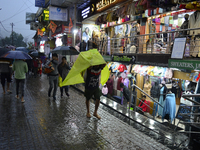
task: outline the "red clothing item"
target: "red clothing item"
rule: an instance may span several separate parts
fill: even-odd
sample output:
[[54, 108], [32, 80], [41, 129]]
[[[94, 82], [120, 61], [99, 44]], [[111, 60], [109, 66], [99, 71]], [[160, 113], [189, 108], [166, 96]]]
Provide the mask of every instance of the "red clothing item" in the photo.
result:
[[[148, 106], [148, 103], [145, 99], [143, 105], [141, 100], [140, 104], [137, 106], [143, 109], [141, 110], [144, 112], [148, 112], [148, 109], [149, 111], [147, 104]], [[145, 104], [146, 104], [146, 105], [145, 106]]]
[[120, 64], [118, 68], [119, 72], [124, 72], [124, 70], [127, 70], [126, 65], [122, 64], [121, 65]]
[[120, 77], [117, 82], [117, 90], [121, 90], [120, 83], [121, 83], [123, 78], [121, 77]]

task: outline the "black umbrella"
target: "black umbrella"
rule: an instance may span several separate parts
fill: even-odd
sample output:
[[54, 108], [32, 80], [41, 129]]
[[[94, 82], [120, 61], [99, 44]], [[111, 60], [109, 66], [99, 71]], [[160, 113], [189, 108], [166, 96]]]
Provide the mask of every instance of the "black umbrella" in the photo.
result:
[[0, 48], [0, 56], [1, 56], [6, 53], [10, 51], [10, 49], [4, 48]]
[[41, 53], [37, 51], [35, 52], [36, 51], [32, 52], [29, 54], [33, 57], [37, 57], [44, 56], [46, 55], [43, 53]]
[[79, 53], [74, 47], [62, 46], [58, 46], [60, 47], [56, 47], [52, 52], [53, 53], [61, 54], [62, 55], [79, 55]]

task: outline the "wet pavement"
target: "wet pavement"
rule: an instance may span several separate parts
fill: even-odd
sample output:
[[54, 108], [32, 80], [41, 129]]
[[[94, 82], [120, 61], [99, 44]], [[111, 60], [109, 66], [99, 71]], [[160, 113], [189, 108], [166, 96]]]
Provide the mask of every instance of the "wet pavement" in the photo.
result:
[[[85, 99], [83, 95], [72, 88], [70, 88], [70, 98], [65, 97], [61, 99], [59, 89], [58, 89], [56, 102], [55, 100], [47, 98], [48, 82], [46, 75], [35, 78], [28, 77], [26, 81], [25, 92], [25, 102], [23, 105], [19, 100], [15, 99], [15, 85], [14, 81], [11, 85], [12, 94], [3, 95], [2, 88], [1, 86], [0, 89], [0, 149], [4, 150], [9, 149], [26, 149], [24, 150], [33, 149], [44, 150], [49, 149], [58, 150], [62, 149], [89, 150], [103, 149], [107, 150], [116, 149], [132, 149], [141, 150], [170, 149], [153, 139], [152, 137], [148, 136], [124, 122], [111, 114], [108, 110], [103, 109], [103, 105], [100, 106], [98, 113], [103, 119], [99, 120], [93, 117], [90, 119], [86, 118], [86, 114]], [[91, 114], [94, 110], [94, 104], [91, 102]]]

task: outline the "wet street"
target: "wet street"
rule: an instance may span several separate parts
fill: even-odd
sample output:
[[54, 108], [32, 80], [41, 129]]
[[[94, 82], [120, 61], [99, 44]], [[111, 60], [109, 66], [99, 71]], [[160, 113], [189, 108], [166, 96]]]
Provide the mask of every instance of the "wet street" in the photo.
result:
[[[166, 150], [168, 148], [122, 121], [100, 107], [98, 113], [103, 119], [99, 120], [94, 117], [90, 119], [86, 118], [85, 98], [82, 94], [72, 88], [69, 88], [70, 99], [66, 97], [60, 98], [60, 91], [58, 88], [57, 96], [57, 100], [53, 102], [53, 98], [49, 99], [47, 95], [48, 86], [48, 80], [46, 74], [41, 77], [34, 78], [30, 77], [27, 78], [25, 88], [25, 101], [24, 105], [20, 100], [15, 99], [15, 82], [12, 82], [11, 86], [12, 94], [3, 95], [2, 88], [1, 86], [0, 89], [0, 149], [5, 150], [9, 149], [13, 150], [17, 149], [21, 150], [22, 149], [26, 150], [30, 149], [45, 150], [62, 150], [88, 150], [104, 149], [107, 150], [116, 149], [151, 150], [160, 149]], [[94, 110], [94, 104], [90, 103], [91, 114]]]

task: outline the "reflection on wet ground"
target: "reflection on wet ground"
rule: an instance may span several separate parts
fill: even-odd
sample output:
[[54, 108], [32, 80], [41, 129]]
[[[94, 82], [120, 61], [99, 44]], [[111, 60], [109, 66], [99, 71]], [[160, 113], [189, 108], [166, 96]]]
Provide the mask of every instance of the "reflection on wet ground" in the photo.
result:
[[[72, 88], [70, 88], [70, 98], [65, 97], [61, 99], [59, 89], [58, 90], [56, 101], [47, 98], [48, 82], [47, 78], [44, 74], [41, 78], [35, 78], [27, 77], [25, 89], [25, 103], [23, 104], [18, 100], [14, 98], [15, 94], [15, 82], [12, 83], [12, 88], [13, 93], [4, 95], [2, 93], [2, 87], [0, 87], [1, 94], [0, 95], [0, 149], [26, 149], [37, 149], [41, 150], [52, 149], [76, 149], [80, 150], [91, 149], [103, 149], [107, 150], [116, 149], [153, 149], [168, 149], [167, 147], [141, 132], [139, 130], [144, 130], [142, 126], [132, 121], [130, 126], [111, 114], [113, 110], [109, 109], [105, 110], [105, 106], [101, 105], [98, 112], [102, 119], [98, 120], [93, 117], [90, 119], [86, 118], [86, 114], [85, 99], [83, 95]], [[94, 104], [91, 102], [91, 112], [94, 112]], [[132, 125], [138, 126], [138, 129], [133, 128]]]
[[[122, 105], [104, 96], [101, 96], [101, 103], [100, 107], [116, 117], [130, 125], [136, 129], [151, 137], [152, 138], [170, 148], [181, 149], [187, 147], [189, 143], [189, 138], [186, 134], [182, 133], [179, 133], [170, 128], [157, 121], [147, 117], [136, 112], [130, 111], [129, 110], [127, 105]], [[74, 88], [80, 92], [82, 92], [84, 89], [83, 85], [79, 85], [73, 86]]]

